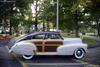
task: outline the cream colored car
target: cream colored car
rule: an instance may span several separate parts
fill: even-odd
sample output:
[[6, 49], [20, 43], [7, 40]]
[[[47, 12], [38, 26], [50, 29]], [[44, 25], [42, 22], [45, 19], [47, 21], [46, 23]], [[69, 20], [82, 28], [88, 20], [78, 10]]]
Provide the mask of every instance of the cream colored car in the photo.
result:
[[87, 51], [87, 44], [81, 42], [83, 41], [79, 38], [63, 38], [60, 34], [59, 32], [34, 32], [36, 33], [29, 34], [22, 37], [16, 38], [17, 39], [10, 41], [12, 42], [9, 42], [13, 44], [10, 49], [9, 52], [12, 53], [12, 52], [17, 54], [22, 55], [23, 58], [26, 59], [30, 59], [35, 55], [72, 55], [77, 59], [82, 59], [85, 55]]

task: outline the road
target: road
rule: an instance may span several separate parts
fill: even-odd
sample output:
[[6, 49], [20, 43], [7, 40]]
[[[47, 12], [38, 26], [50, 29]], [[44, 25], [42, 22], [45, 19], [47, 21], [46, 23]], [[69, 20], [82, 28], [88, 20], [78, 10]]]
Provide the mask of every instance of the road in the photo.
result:
[[88, 62], [88, 63], [96, 65], [100, 65], [100, 45], [99, 47], [88, 49], [88, 54], [87, 55], [83, 60], [84, 62]]
[[14, 55], [9, 54], [8, 51], [5, 46], [2, 45], [2, 47], [0, 43], [0, 45], [0, 67], [21, 67], [23, 66], [19, 63], [20, 62], [16, 60], [13, 56]]
[[29, 60], [25, 60], [21, 57], [14, 54], [9, 54], [8, 50], [9, 50], [7, 47], [7, 42], [5, 41], [0, 41], [0, 67], [34, 67], [32, 66], [37, 67], [48, 67], [46, 66], [51, 67], [100, 67], [100, 46], [95, 48], [88, 49], [88, 52], [86, 57], [82, 60], [78, 60], [74, 59], [70, 56], [35, 56], [33, 59]]

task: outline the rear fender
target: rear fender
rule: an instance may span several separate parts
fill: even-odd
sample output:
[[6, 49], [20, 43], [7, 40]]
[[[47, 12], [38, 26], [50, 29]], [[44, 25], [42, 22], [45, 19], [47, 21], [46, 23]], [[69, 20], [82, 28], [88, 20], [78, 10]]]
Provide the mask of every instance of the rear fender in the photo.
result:
[[12, 47], [10, 50], [10, 52], [13, 52], [17, 54], [26, 55], [33, 55], [35, 53], [33, 52], [37, 50], [36, 46], [32, 43], [24, 42], [19, 42], [17, 43], [13, 46]]

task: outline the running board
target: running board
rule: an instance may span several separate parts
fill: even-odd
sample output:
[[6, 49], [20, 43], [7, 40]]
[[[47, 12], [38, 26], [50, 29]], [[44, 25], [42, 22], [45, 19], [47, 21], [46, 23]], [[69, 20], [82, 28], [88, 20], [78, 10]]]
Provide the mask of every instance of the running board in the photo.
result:
[[57, 52], [38, 52], [37, 55], [58, 55]]

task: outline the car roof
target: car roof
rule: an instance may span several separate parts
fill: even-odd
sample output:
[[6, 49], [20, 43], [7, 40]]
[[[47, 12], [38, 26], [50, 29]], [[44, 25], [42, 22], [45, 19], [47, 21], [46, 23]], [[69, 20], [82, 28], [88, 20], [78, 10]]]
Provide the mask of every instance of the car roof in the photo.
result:
[[60, 34], [60, 32], [50, 31], [46, 32], [34, 32], [28, 35], [30, 35], [41, 34]]
[[16, 39], [17, 41], [15, 42], [17, 42], [24, 38], [28, 36], [39, 34], [60, 34], [60, 32], [48, 31], [50, 32], [34, 32], [29, 34], [23, 35], [25, 36], [17, 37]]

